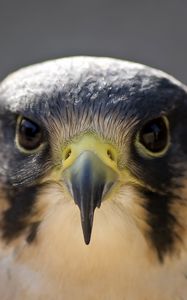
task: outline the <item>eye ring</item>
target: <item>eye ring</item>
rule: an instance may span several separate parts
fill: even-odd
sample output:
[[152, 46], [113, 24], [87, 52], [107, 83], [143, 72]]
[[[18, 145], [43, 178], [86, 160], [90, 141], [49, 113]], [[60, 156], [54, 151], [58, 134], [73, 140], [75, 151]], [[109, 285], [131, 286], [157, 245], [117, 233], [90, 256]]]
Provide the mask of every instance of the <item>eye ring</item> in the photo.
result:
[[166, 116], [162, 116], [157, 118], [150, 120], [144, 124], [140, 130], [138, 132], [136, 136], [135, 145], [138, 151], [142, 156], [147, 157], [160, 157], [164, 155], [167, 151], [170, 145], [169, 123], [169, 122]]
[[16, 145], [19, 150], [24, 153], [29, 154], [33, 153], [39, 150], [43, 144], [43, 132], [40, 126], [34, 121], [33, 121], [29, 118], [23, 116], [19, 116], [17, 120], [16, 132], [16, 136], [15, 139]]

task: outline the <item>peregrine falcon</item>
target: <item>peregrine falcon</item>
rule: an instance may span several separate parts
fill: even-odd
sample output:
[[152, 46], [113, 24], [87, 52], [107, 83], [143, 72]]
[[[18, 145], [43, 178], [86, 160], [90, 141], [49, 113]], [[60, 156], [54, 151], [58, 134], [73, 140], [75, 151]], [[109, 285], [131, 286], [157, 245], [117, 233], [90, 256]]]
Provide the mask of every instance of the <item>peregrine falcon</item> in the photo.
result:
[[54, 60], [24, 68], [10, 75], [0, 83], [0, 89], [0, 300], [7, 300], [146, 300], [187, 300], [187, 87], [166, 73], [140, 64], [109, 58], [83, 57], [73, 57]]

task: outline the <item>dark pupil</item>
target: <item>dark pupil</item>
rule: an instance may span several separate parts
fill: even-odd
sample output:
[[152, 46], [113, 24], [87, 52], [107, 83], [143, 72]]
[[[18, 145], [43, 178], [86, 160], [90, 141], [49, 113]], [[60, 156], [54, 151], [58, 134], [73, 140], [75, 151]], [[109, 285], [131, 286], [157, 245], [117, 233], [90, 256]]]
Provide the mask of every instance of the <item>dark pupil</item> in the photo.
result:
[[153, 152], [157, 152], [162, 151], [165, 147], [167, 143], [167, 130], [166, 125], [163, 119], [162, 118], [158, 118], [149, 122], [144, 126], [140, 132], [140, 142], [149, 150]]
[[24, 118], [20, 123], [19, 132], [19, 141], [20, 145], [29, 150], [36, 149], [34, 148], [38, 147], [41, 142], [41, 131], [39, 126], [33, 122], [29, 120]]

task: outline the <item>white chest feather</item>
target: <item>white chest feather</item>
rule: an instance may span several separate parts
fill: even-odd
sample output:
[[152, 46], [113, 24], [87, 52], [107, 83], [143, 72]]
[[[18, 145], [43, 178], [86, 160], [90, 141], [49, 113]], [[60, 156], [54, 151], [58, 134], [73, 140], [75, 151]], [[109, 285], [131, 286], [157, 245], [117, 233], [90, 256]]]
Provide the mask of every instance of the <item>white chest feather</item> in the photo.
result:
[[70, 300], [74, 299], [89, 300], [105, 299], [128, 300], [187, 300], [187, 279], [184, 274], [187, 269], [187, 254], [183, 253], [179, 258], [167, 258], [164, 264], [159, 263], [141, 233], [131, 219], [117, 208], [112, 207], [110, 203], [104, 203], [100, 210], [96, 210], [92, 237], [90, 245], [85, 245], [83, 239], [78, 208], [73, 204], [67, 202], [62, 205], [56, 205], [45, 218], [39, 229], [37, 239], [30, 245], [22, 242], [3, 256], [0, 261], [0, 299], [7, 300], [31, 300], [35, 299], [42, 300]]

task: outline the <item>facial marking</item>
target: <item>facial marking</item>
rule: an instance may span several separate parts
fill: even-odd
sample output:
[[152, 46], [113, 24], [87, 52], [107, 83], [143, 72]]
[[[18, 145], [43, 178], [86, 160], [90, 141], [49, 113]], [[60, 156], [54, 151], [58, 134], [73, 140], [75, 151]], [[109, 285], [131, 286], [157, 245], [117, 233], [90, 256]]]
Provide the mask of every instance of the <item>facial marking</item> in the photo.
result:
[[[148, 238], [157, 252], [160, 259], [166, 254], [173, 251], [178, 234], [174, 231], [179, 222], [177, 213], [173, 206], [179, 199], [172, 194], [167, 193], [167, 187], [171, 182], [172, 175], [170, 164], [175, 155], [171, 156], [174, 148], [181, 147], [182, 142], [177, 144], [171, 135], [171, 142], [170, 149], [160, 158], [150, 160], [138, 154], [134, 146], [134, 138], [137, 131], [146, 120], [153, 119], [165, 114], [173, 121], [172, 129], [178, 121], [177, 117], [181, 114], [181, 120], [186, 119], [185, 108], [186, 91], [179, 83], [165, 75], [156, 71], [138, 66], [128, 67], [128, 64], [123, 67], [117, 62], [105, 67], [105, 64], [85, 63], [82, 70], [80, 62], [71, 64], [66, 63], [61, 67], [52, 67], [51, 72], [41, 71], [41, 78], [38, 71], [34, 74], [26, 71], [27, 76], [21, 75], [16, 79], [17, 75], [13, 75], [12, 79], [6, 81], [2, 86], [1, 97], [6, 102], [6, 109], [9, 115], [22, 115], [26, 117], [32, 116], [41, 121], [48, 133], [47, 140], [49, 146], [45, 157], [41, 155], [24, 158], [12, 144], [9, 149], [14, 149], [11, 160], [7, 168], [9, 172], [7, 176], [11, 187], [7, 195], [9, 207], [3, 214], [4, 227], [3, 231], [6, 238], [11, 239], [22, 233], [26, 226], [30, 226], [27, 234], [28, 242], [35, 239], [38, 226], [38, 220], [33, 214], [33, 207], [38, 204], [34, 185], [49, 180], [49, 174], [57, 166], [62, 163], [62, 153], [65, 146], [75, 138], [87, 133], [96, 134], [103, 140], [114, 144], [122, 152], [120, 168], [127, 168], [137, 180], [132, 183], [134, 190], [140, 194], [140, 199], [144, 198], [143, 210], [145, 211], [147, 225], [151, 230]], [[141, 214], [135, 217], [143, 220], [145, 216]], [[27, 221], [32, 215], [32, 222], [28, 225]], [[186, 137], [186, 132], [182, 131], [181, 137]], [[115, 195], [120, 197], [120, 189]], [[180, 107], [178, 111], [174, 111], [176, 107]], [[32, 196], [27, 198], [27, 193]], [[141, 181], [143, 185], [137, 185]], [[183, 143], [184, 150], [187, 148]], [[17, 184], [16, 189], [12, 186]]]

